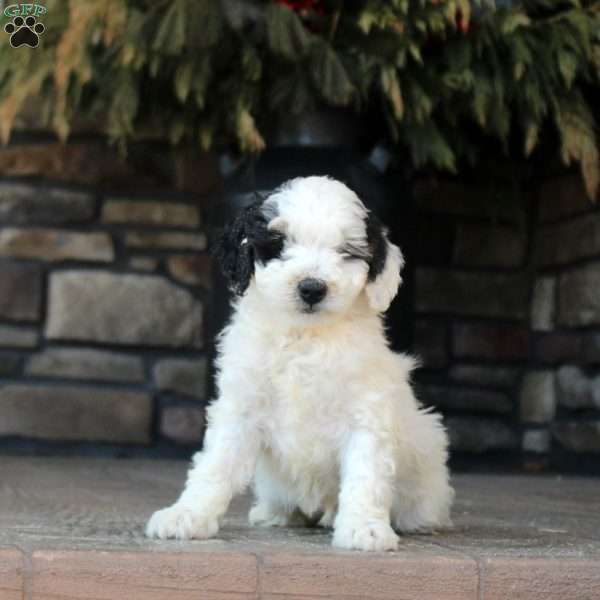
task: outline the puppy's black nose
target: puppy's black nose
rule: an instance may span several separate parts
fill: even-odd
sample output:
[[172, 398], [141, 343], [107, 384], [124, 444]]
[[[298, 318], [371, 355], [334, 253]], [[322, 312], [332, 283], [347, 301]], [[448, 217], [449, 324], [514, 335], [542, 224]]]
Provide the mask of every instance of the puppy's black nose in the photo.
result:
[[304, 302], [312, 306], [320, 302], [326, 296], [327, 290], [327, 286], [323, 281], [313, 278], [305, 278], [298, 285], [298, 291], [301, 298]]

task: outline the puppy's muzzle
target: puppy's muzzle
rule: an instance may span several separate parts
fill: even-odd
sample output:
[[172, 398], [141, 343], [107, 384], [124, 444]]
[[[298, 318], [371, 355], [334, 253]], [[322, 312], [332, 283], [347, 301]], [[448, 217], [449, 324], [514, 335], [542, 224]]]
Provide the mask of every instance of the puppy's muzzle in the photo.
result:
[[327, 293], [327, 285], [323, 281], [313, 278], [306, 278], [299, 282], [298, 287], [298, 293], [303, 302], [311, 307], [311, 308], [323, 300]]

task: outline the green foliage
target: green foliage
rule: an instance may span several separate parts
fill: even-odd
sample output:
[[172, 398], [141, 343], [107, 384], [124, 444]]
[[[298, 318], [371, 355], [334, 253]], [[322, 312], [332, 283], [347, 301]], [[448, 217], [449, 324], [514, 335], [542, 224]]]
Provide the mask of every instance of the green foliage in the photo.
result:
[[203, 149], [234, 141], [243, 152], [259, 152], [265, 147], [264, 130], [275, 114], [294, 115], [324, 105], [345, 106], [357, 111], [383, 111], [390, 134], [400, 151], [408, 152], [416, 166], [432, 165], [455, 171], [462, 160], [477, 158], [482, 139], [496, 139], [507, 153], [518, 139], [525, 158], [534, 152], [545, 132], [555, 130], [560, 140], [560, 155], [565, 164], [579, 163], [590, 197], [595, 197], [600, 180], [597, 126], [588, 91], [600, 88], [600, 0], [521, 0], [495, 7], [493, 0], [365, 0], [361, 2], [323, 1], [324, 11], [300, 15], [279, 4], [263, 0], [46, 0], [45, 31], [38, 48], [10, 48], [8, 36], [0, 36], [0, 136], [6, 144], [17, 116], [33, 107], [64, 140], [69, 134], [75, 116], [99, 120], [111, 138], [124, 146], [129, 140], [158, 133], [175, 143], [198, 143]]

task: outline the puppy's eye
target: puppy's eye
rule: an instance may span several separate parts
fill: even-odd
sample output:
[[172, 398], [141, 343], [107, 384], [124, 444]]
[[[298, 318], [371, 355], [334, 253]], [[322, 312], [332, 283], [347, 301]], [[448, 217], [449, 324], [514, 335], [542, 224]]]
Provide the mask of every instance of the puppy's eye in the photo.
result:
[[284, 236], [278, 233], [272, 232], [269, 236], [260, 237], [254, 241], [254, 247], [257, 259], [261, 262], [264, 263], [268, 262], [272, 260], [281, 258], [284, 245]]
[[368, 251], [360, 247], [349, 244], [345, 245], [338, 250], [343, 259], [348, 261], [357, 260], [366, 260], [368, 257]]

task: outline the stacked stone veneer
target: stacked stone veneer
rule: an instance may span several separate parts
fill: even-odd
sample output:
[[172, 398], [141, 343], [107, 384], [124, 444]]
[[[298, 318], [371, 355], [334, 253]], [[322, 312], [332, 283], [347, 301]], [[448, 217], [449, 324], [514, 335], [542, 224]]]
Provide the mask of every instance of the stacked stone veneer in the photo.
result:
[[[0, 149], [0, 451], [22, 451], [99, 451], [123, 454], [186, 454], [203, 436], [207, 368], [204, 308], [212, 298], [210, 261], [206, 249], [205, 199], [218, 183], [213, 160], [192, 158], [170, 161], [166, 152], [144, 152], [123, 163], [101, 143], [35, 143]], [[455, 455], [491, 452], [539, 466], [564, 458], [600, 453], [600, 211], [587, 200], [577, 177], [561, 175], [535, 186], [525, 197], [512, 202], [492, 184], [486, 186], [443, 182], [417, 184], [417, 230], [414, 236], [415, 291], [415, 344], [424, 365], [415, 376], [421, 400], [444, 411]]]
[[512, 203], [507, 195], [490, 193], [495, 187], [446, 183], [417, 185], [418, 225], [416, 239], [416, 347], [424, 366], [417, 375], [420, 396], [426, 403], [440, 407], [445, 414], [455, 452], [497, 451], [505, 456], [523, 453], [536, 464], [560, 464], [561, 459], [600, 452], [600, 210], [586, 198], [578, 177], [561, 175], [545, 181], [524, 199]]
[[18, 448], [84, 442], [112, 448], [174, 448], [178, 444], [199, 444], [203, 435], [206, 373], [203, 332], [203, 310], [210, 285], [210, 263], [206, 251], [207, 242], [198, 196], [173, 192], [158, 194], [151, 191], [122, 193], [98, 192], [96, 185], [74, 187], [67, 184], [36, 183], [17, 179], [0, 181], [0, 448]]

